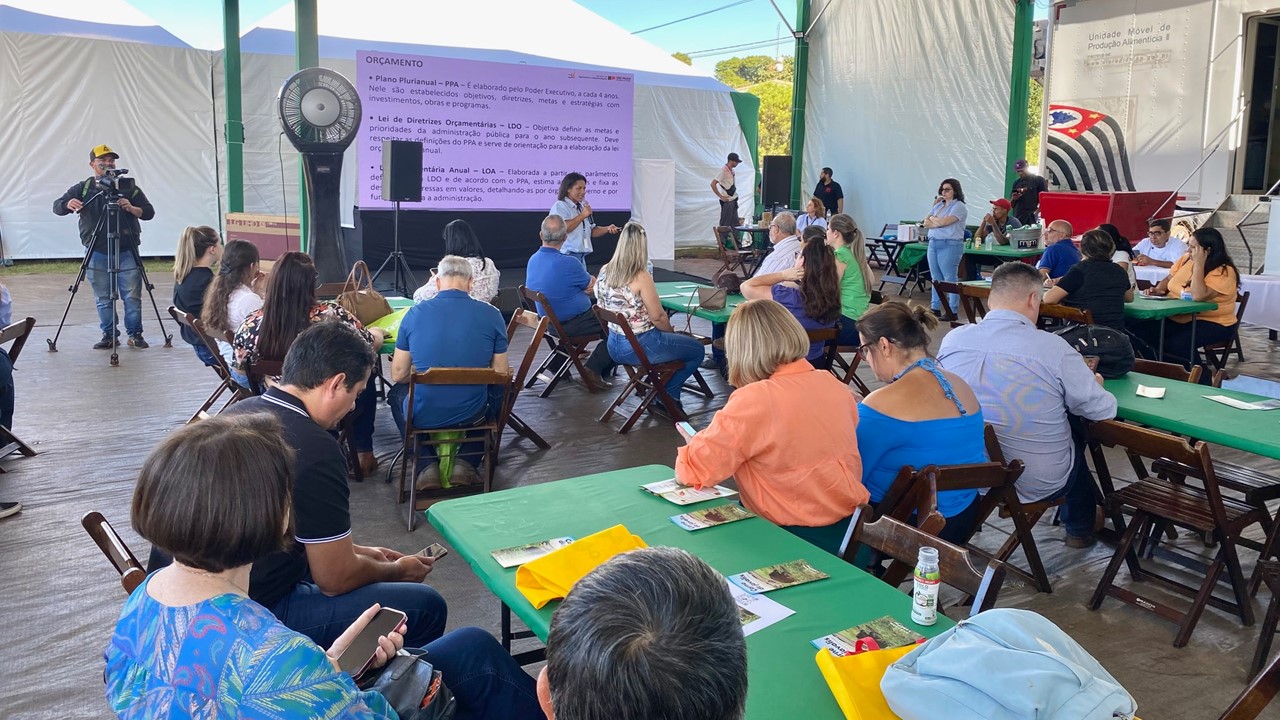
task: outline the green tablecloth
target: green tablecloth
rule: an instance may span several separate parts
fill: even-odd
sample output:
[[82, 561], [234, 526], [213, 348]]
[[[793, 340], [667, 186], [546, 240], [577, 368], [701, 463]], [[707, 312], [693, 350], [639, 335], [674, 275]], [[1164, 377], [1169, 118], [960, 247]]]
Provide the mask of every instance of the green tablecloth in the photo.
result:
[[[1218, 306], [1214, 303], [1180, 300], [1156, 300], [1138, 295], [1132, 302], [1125, 303], [1124, 312], [1125, 317], [1137, 320], [1152, 320], [1213, 310]], [[992, 283], [988, 280], [961, 281], [960, 285], [977, 289], [984, 298], [988, 294]]]
[[502, 569], [490, 555], [491, 550], [565, 535], [578, 538], [621, 523], [651, 546], [662, 545], [687, 548], [725, 575], [801, 558], [832, 577], [821, 581], [769, 593], [770, 598], [795, 611], [793, 615], [748, 637], [749, 689], [746, 718], [756, 720], [838, 718], [843, 717], [815, 663], [816, 650], [808, 641], [889, 614], [925, 636], [934, 636], [953, 625], [944, 616], [930, 629], [912, 624], [908, 596], [760, 518], [688, 533], [670, 522], [668, 517], [720, 501], [680, 507], [641, 491], [638, 485], [674, 477], [670, 467], [652, 465], [440, 502], [430, 508], [427, 518], [471, 565], [477, 576], [541, 638], [546, 638], [555, 602], [538, 611], [514, 588], [516, 569]]
[[911, 268], [926, 258], [928, 246], [926, 242], [915, 242], [902, 245], [897, 260], [896, 266], [899, 272], [904, 273], [908, 272]]
[[[1280, 459], [1280, 411], [1241, 410], [1206, 399], [1205, 395], [1223, 395], [1251, 402], [1267, 399], [1256, 395], [1166, 379], [1138, 373], [1130, 373], [1123, 377], [1104, 381], [1104, 387], [1116, 397], [1118, 404], [1117, 417], [1169, 432], [1183, 435], [1274, 459]], [[1158, 400], [1136, 396], [1138, 384], [1166, 389], [1165, 397]]]
[[[746, 300], [743, 296], [736, 294], [728, 296], [725, 307], [715, 311], [698, 308], [697, 287], [710, 288], [710, 285], [687, 282], [655, 282], [662, 306], [670, 312], [688, 313], [692, 309], [695, 316], [717, 323], [726, 323], [736, 306]], [[661, 297], [674, 294], [678, 297]]]

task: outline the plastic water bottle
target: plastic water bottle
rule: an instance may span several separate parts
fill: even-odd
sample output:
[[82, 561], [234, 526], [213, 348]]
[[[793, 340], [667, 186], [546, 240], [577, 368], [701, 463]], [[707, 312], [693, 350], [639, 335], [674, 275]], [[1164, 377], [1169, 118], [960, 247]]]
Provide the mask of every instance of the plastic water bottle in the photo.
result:
[[1193, 301], [1193, 297], [1192, 292], [1188, 289], [1184, 289], [1181, 294], [1181, 299], [1185, 301]]
[[653, 272], [653, 264], [651, 260], [648, 260], [646, 264], [646, 269], [648, 273], [652, 276]]
[[913, 594], [912, 621], [920, 625], [931, 626], [937, 622], [937, 602], [940, 586], [940, 575], [937, 549], [932, 547], [920, 547], [917, 564], [914, 573], [914, 590]]
[[991, 234], [988, 234], [985, 238], [985, 249], [990, 251], [993, 247], [993, 238]]

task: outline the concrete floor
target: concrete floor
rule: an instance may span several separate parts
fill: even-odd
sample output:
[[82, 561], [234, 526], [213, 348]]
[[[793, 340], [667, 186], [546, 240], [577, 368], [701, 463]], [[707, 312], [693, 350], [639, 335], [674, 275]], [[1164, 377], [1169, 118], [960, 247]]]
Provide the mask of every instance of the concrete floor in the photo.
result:
[[[7, 582], [0, 596], [0, 718], [108, 717], [103, 695], [101, 655], [125, 598], [115, 574], [78, 524], [82, 514], [97, 509], [112, 521], [136, 554], [145, 559], [148, 547], [128, 526], [129, 503], [136, 474], [149, 448], [186, 418], [214, 386], [215, 378], [179, 339], [165, 349], [152, 308], [144, 297], [144, 322], [151, 349], [121, 348], [120, 367], [108, 367], [108, 352], [89, 349], [99, 336], [91, 294], [85, 285], [76, 299], [55, 353], [48, 353], [45, 339], [53, 336], [65, 305], [70, 276], [29, 275], [5, 278], [15, 301], [15, 318], [31, 315], [39, 321], [17, 365], [16, 433], [43, 453], [35, 458], [9, 458], [0, 481], [0, 500], [22, 500], [24, 512], [0, 522], [0, 572]], [[1014, 580], [1006, 583], [999, 605], [1037, 610], [1062, 627], [1094, 654], [1136, 697], [1142, 718], [1215, 718], [1241, 690], [1259, 630], [1209, 608], [1186, 649], [1172, 648], [1173, 626], [1111, 599], [1096, 613], [1083, 607], [1111, 553], [1105, 544], [1084, 551], [1067, 549], [1047, 519], [1036, 531], [1056, 592], [1042, 595]], [[611, 399], [567, 385], [547, 401], [528, 395], [519, 401], [520, 414], [554, 446], [546, 452], [508, 436], [497, 475], [498, 489], [656, 462], [673, 463], [679, 437], [667, 423], [645, 418], [629, 435], [621, 436], [594, 420]], [[405, 512], [381, 478], [351, 487], [356, 542], [412, 552], [442, 538], [424, 521], [412, 535], [405, 530]], [[459, 557], [443, 560], [429, 579], [450, 603], [450, 627], [476, 625], [497, 633], [498, 603]], [[1245, 331], [1248, 362], [1241, 371], [1277, 377], [1277, 349], [1262, 330]], [[398, 443], [389, 413], [379, 413], [375, 444], [385, 462]], [[722, 391], [713, 401], [688, 400], [694, 426], [704, 426], [726, 397]], [[1280, 473], [1280, 463], [1223, 450], [1220, 455]], [[712, 261], [681, 261], [681, 269], [707, 277], [719, 264]], [[171, 295], [171, 280], [156, 274], [156, 298], [162, 313]], [[998, 545], [1008, 527], [996, 526], [979, 536], [983, 546]], [[1260, 618], [1269, 597], [1264, 589], [1254, 606]], [[1253, 567], [1255, 553], [1241, 551], [1247, 572]], [[1280, 718], [1280, 706], [1263, 716]], [[166, 331], [177, 332], [165, 314]], [[717, 392], [728, 389], [712, 379]]]

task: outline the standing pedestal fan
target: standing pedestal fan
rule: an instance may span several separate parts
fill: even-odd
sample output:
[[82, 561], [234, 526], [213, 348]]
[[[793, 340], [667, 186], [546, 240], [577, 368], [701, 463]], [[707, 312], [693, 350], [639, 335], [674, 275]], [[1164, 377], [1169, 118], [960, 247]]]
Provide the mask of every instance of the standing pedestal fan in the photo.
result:
[[319, 283], [340, 282], [348, 276], [348, 268], [340, 221], [340, 188], [343, 153], [355, 138], [361, 119], [361, 103], [354, 86], [341, 74], [327, 68], [308, 68], [299, 71], [285, 81], [278, 96], [278, 111], [282, 127], [289, 140], [302, 155], [308, 206], [308, 249], [317, 270]]

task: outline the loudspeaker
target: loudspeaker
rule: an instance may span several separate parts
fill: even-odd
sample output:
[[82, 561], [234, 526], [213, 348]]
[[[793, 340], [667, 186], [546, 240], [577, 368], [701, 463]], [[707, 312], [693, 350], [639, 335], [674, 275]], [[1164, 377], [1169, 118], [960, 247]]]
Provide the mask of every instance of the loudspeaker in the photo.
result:
[[762, 188], [762, 204], [767, 207], [779, 204], [785, 207], [789, 204], [792, 184], [791, 161], [791, 155], [783, 156], [764, 156], [763, 161]]
[[382, 168], [383, 172], [382, 197], [383, 201], [422, 202], [423, 144], [419, 141], [384, 140], [382, 150]]

